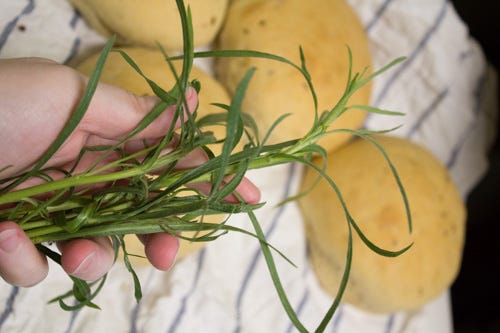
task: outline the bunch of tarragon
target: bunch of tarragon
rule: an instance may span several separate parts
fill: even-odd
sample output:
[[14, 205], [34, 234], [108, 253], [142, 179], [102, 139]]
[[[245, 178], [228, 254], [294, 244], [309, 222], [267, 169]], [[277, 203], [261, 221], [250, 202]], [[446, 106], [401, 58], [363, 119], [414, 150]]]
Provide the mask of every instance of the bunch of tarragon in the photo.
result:
[[[399, 113], [361, 105], [348, 105], [349, 97], [376, 76], [403, 60], [399, 58], [369, 76], [366, 69], [360, 73], [352, 73], [352, 55], [348, 48], [349, 73], [344, 93], [336, 105], [322, 113], [318, 113], [316, 96], [303, 54], [299, 47], [301, 63], [297, 65], [282, 57], [253, 50], [217, 50], [202, 52], [194, 52], [190, 10], [185, 8], [182, 0], [176, 0], [183, 27], [184, 48], [182, 56], [170, 57], [161, 49], [177, 80], [175, 86], [167, 91], [147, 78], [131, 58], [122, 51], [113, 49], [114, 38], [110, 39], [104, 47], [78, 106], [60, 135], [32, 169], [24, 174], [2, 179], [2, 171], [10, 166], [0, 166], [0, 221], [12, 220], [17, 222], [42, 252], [60, 264], [60, 255], [48, 246], [53, 242], [85, 237], [108, 236], [113, 240], [116, 255], [122, 250], [124, 261], [134, 280], [136, 300], [141, 299], [141, 286], [128, 257], [123, 237], [128, 234], [144, 234], [166, 232], [181, 236], [182, 231], [195, 231], [189, 241], [203, 242], [212, 241], [228, 232], [242, 232], [259, 242], [279, 298], [290, 319], [300, 332], [307, 332], [289, 303], [274, 262], [273, 253], [286, 257], [267, 242], [254, 212], [263, 204], [229, 203], [222, 200], [233, 193], [247, 170], [287, 163], [301, 163], [314, 169], [330, 183], [333, 192], [341, 199], [350, 233], [346, 254], [347, 262], [337, 295], [316, 331], [323, 331], [338, 307], [348, 279], [352, 257], [352, 229], [374, 251], [385, 256], [397, 256], [409, 248], [394, 252], [379, 248], [365, 237], [350, 214], [335, 183], [321, 168], [310, 162], [312, 156], [321, 156], [326, 160], [327, 152], [315, 143], [322, 137], [340, 132], [348, 132], [371, 141], [385, 157], [399, 186], [406, 209], [411, 231], [411, 220], [407, 199], [396, 170], [382, 147], [370, 137], [371, 131], [342, 129], [328, 130], [330, 124], [342, 114], [352, 108], [390, 115], [401, 115]], [[254, 119], [240, 111], [246, 88], [255, 70], [251, 68], [240, 82], [229, 105], [218, 104], [222, 112], [197, 119], [196, 113], [184, 119], [182, 110], [185, 105], [184, 93], [188, 86], [200, 89], [199, 82], [187, 80], [196, 57], [256, 57], [285, 63], [293, 67], [302, 74], [310, 89], [315, 118], [312, 127], [303, 137], [273, 145], [266, 145], [267, 136], [287, 115], [278, 118], [268, 132], [260, 139]], [[64, 176], [60, 179], [52, 179], [44, 165], [70, 135], [84, 115], [95, 91], [108, 54], [119, 51], [125, 59], [149, 84], [160, 101], [122, 141], [113, 146], [83, 148], [80, 157], [92, 150], [102, 151], [102, 162], [108, 155], [118, 153], [120, 158], [106, 164], [98, 163], [77, 174], [69, 170], [57, 170]], [[124, 143], [146, 127], [170, 105], [176, 105], [176, 117], [182, 124], [180, 130], [168, 127], [162, 140], [135, 153], [128, 153], [122, 148]], [[70, 276], [73, 282], [72, 290], [53, 299], [65, 310], [77, 310], [84, 306], [99, 307], [92, 302], [105, 283], [106, 276], [95, 282], [89, 283]], [[229, 214], [243, 213], [248, 215], [254, 230], [250, 232], [223, 222], [209, 223], [204, 221], [203, 216], [220, 213]], [[194, 150], [202, 148], [210, 158], [206, 163], [189, 170], [174, 170], [176, 162]], [[226, 128], [226, 136], [222, 143], [221, 153], [217, 156], [208, 146], [220, 141], [204, 127], [223, 123]], [[200, 181], [211, 181], [212, 189], [208, 195], [184, 186]], [[174, 137], [179, 136], [179, 144], [167, 155], [161, 153]], [[16, 189], [27, 180], [35, 177], [43, 180], [42, 184]], [[183, 61], [182, 73], [175, 73], [172, 61]], [[244, 138], [246, 143], [243, 149], [235, 152], [234, 148]], [[71, 306], [67, 301], [68, 297], [74, 300]], [[93, 184], [108, 184], [97, 188]], [[227, 175], [233, 175], [226, 183]]]

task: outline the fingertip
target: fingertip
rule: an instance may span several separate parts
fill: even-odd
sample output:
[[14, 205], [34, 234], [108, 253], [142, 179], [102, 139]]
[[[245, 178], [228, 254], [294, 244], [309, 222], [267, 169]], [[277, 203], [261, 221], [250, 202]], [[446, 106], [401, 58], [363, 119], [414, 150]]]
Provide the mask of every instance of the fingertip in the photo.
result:
[[[198, 104], [198, 95], [196, 91], [193, 87], [190, 86], [186, 88], [185, 95], [185, 101], [181, 101], [184, 103], [183, 108], [183, 116], [186, 120], [189, 116], [187, 115], [195, 112], [197, 108]], [[174, 113], [176, 109], [176, 105], [172, 105], [171, 107], [170, 105], [170, 117], [173, 117]], [[182, 123], [181, 119], [177, 119], [176, 123], [176, 127], [180, 127]], [[172, 119], [169, 120], [172, 121]]]
[[206, 152], [202, 149], [201, 148], [197, 148], [188, 153], [186, 156], [181, 159], [179, 159], [176, 165], [176, 169], [182, 170], [185, 169], [189, 169], [197, 167], [207, 162], [208, 160], [208, 156]]
[[45, 256], [38, 251], [30, 239], [16, 223], [8, 221], [0, 223], [0, 275], [7, 283], [21, 287], [30, 287], [42, 281], [48, 275], [48, 264]]
[[[244, 202], [248, 204], [256, 204], [260, 202], [261, 198], [261, 193], [258, 187], [252, 182], [248, 178], [244, 177], [240, 182], [233, 193], [224, 198], [224, 201], [230, 203], [237, 203]], [[208, 182], [200, 182], [188, 184], [189, 187], [194, 188], [206, 194], [210, 193], [212, 185]], [[226, 181], [230, 181], [233, 176], [228, 176], [230, 177], [226, 177]]]
[[112, 246], [110, 240], [104, 237], [89, 239], [78, 239], [59, 243], [58, 245], [61, 251], [61, 265], [68, 274], [86, 281], [94, 281], [100, 278], [106, 274], [112, 266], [114, 258]]
[[195, 88], [189, 86], [186, 90], [185, 94], [189, 112], [192, 113], [195, 111], [198, 103], [198, 94]]
[[261, 198], [261, 193], [258, 187], [252, 182], [247, 178], [243, 178], [239, 185], [237, 186], [236, 191], [242, 198], [244, 202], [245, 202], [249, 204], [256, 204], [260, 202]]
[[5, 253], [11, 253], [16, 251], [18, 246], [24, 242], [27, 237], [23, 237], [22, 229], [15, 223], [10, 221], [0, 223], [0, 249]]
[[158, 269], [165, 271], [169, 269], [174, 265], [179, 249], [179, 239], [171, 234], [165, 233], [158, 233], [156, 234], [152, 234], [141, 237], [145, 247], [145, 253], [148, 259], [153, 266]]

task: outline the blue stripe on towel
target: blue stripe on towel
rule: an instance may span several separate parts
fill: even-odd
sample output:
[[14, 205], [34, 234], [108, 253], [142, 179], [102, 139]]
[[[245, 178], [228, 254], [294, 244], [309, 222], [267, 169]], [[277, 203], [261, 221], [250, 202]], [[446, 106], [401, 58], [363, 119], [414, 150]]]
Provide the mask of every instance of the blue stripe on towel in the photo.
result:
[[411, 139], [415, 133], [419, 130], [427, 118], [431, 115], [437, 110], [440, 103], [445, 99], [449, 92], [449, 88], [446, 88], [440, 92], [432, 101], [430, 105], [426, 108], [424, 110], [420, 115], [416, 121], [410, 128], [406, 136], [409, 139]]
[[[237, 296], [236, 309], [236, 326], [234, 332], [240, 332], [241, 328], [241, 310], [243, 298], [255, 270], [258, 261], [261, 256], [260, 246], [255, 252], [242, 282], [240, 289]], [[296, 168], [295, 164], [291, 163], [288, 172], [287, 180], [282, 195], [281, 200], [284, 200], [290, 197], [292, 180], [296, 172]], [[274, 216], [268, 229], [265, 233], [266, 239], [271, 235], [280, 220], [280, 218], [286, 208], [286, 205], [281, 205]]]
[[392, 1], [393, 0], [385, 0], [383, 4], [379, 7], [375, 13], [374, 17], [367, 23], [365, 27], [365, 31], [368, 32], [372, 29], [383, 15], [386, 10], [388, 6]]
[[[143, 302], [139, 301], [133, 308], [131, 312], [130, 327], [129, 333], [134, 333], [138, 332], [137, 325], [137, 323], [140, 311], [143, 304]], [[142, 290], [143, 296], [142, 298], [143, 300], [151, 283], [152, 279], [155, 274], [156, 270], [155, 268], [151, 267], [148, 277], [145, 284], [142, 288]]]
[[394, 315], [390, 315], [388, 319], [384, 333], [390, 333], [392, 330], [394, 326]]
[[169, 333], [173, 333], [177, 330], [182, 319], [186, 313], [187, 302], [190, 297], [195, 291], [202, 271], [205, 258], [206, 249], [202, 248], [199, 252], [197, 266], [193, 281], [192, 280], [192, 285], [190, 289], [181, 300], [181, 305], [178, 312], [169, 329], [168, 330]]
[[[303, 272], [302, 276], [302, 280], [304, 283], [305, 288], [303, 292], [303, 295], [300, 300], [298, 305], [295, 308], [295, 312], [298, 318], [300, 315], [306, 306], [307, 306], [309, 298], [309, 288], [308, 290], [307, 285], [305, 282], [307, 278], [307, 276], [311, 271], [310, 272], [310, 267], [308, 264], [308, 259], [309, 255], [307, 246], [305, 246], [305, 252], [304, 250], [305, 260], [302, 261], [305, 263]], [[291, 332], [294, 327], [292, 322], [289, 327], [288, 332]]]
[[75, 8], [73, 14], [73, 15], [70, 21], [70, 26], [73, 30], [75, 29], [77, 24], [81, 17], [79, 13]]
[[340, 323], [343, 317], [343, 306], [341, 303], [338, 307], [334, 317], [333, 316], [332, 333], [336, 333], [339, 331]]
[[471, 137], [470, 133], [471, 133], [478, 122], [479, 114], [481, 110], [482, 92], [485, 85], [487, 81], [487, 69], [485, 68], [480, 76], [476, 85], [476, 89], [474, 90], [475, 106], [473, 110], [474, 114], [474, 119], [473, 119], [451, 151], [450, 156], [446, 163], [446, 167], [449, 171], [455, 164], [461, 150], [466, 143], [467, 139]]
[[417, 57], [421, 52], [438, 29], [445, 16], [446, 10], [448, 8], [448, 4], [447, 0], [442, 0], [442, 7], [438, 15], [431, 26], [426, 32], [423, 37], [405, 61], [396, 68], [394, 73], [387, 81], [383, 87], [380, 93], [375, 100], [374, 106], [379, 106], [382, 101], [386, 96], [391, 86], [396, 82], [398, 78], [410, 65]]
[[[63, 62], [63, 63], [67, 63], [76, 56], [76, 55], [80, 49], [81, 43], [81, 38], [77, 36], [73, 41], [70, 51], [68, 55]], [[76, 29], [77, 24], [81, 18], [79, 12], [75, 9], [74, 8], [74, 12], [69, 24], [72, 30]]]
[[71, 332], [73, 328], [75, 323], [78, 316], [82, 310], [80, 309], [81, 310], [73, 311], [71, 314], [69, 322], [67, 327], [65, 331], [65, 333], [69, 333]]
[[0, 332], [2, 329], [3, 325], [7, 319], [12, 313], [13, 312], [15, 299], [16, 299], [19, 292], [19, 287], [12, 287], [11, 292], [5, 304], [4, 311], [1, 313], [0, 318]]
[[[301, 313], [305, 306], [309, 297], [309, 290], [307, 289], [305, 289], [298, 305], [295, 311], [297, 315], [297, 316]], [[287, 330], [287, 333], [290, 333], [294, 331], [295, 327], [292, 322], [290, 324]]]
[[3, 30], [1, 34], [0, 35], [0, 50], [2, 49], [8, 38], [11, 33], [17, 24], [17, 23], [21, 16], [31, 13], [35, 7], [34, 0], [29, 0], [28, 3], [23, 9], [20, 14], [19, 14], [10, 21]]
[[69, 54], [63, 62], [64, 63], [66, 64], [67, 63], [77, 54], [80, 48], [81, 44], [81, 39], [78, 37], [76, 37], [73, 41]]

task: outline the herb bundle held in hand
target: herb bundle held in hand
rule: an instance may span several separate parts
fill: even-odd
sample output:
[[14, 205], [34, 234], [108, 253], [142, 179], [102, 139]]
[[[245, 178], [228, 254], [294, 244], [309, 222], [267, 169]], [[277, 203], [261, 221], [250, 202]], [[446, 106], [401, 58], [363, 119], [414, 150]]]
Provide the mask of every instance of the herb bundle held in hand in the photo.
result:
[[[0, 75], [2, 79], [0, 94], [6, 97], [1, 99], [2, 120], [0, 127], [2, 150], [0, 161], [1, 166], [11, 166], [1, 171], [2, 178], [14, 176], [26, 171], [40, 158], [62, 129], [79, 100], [88, 79], [70, 68], [45, 59], [27, 58], [23, 59], [0, 60]], [[142, 118], [160, 100], [155, 97], [139, 97], [113, 86], [100, 83], [85, 116], [67, 141], [52, 157], [45, 166], [70, 171], [83, 148], [115, 144], [139, 123]], [[48, 268], [45, 258], [36, 249], [33, 244], [16, 223], [1, 223], [0, 246], [4, 249], [0, 253], [0, 273], [7, 282], [21, 286], [33, 285], [45, 277]], [[95, 239], [82, 239], [58, 244], [62, 252], [62, 264], [67, 273], [90, 282], [99, 278], [112, 266], [113, 254], [111, 243], [107, 238], [100, 237]], [[167, 269], [172, 265], [178, 246], [176, 237], [164, 232], [142, 237], [151, 263], [159, 269]], [[154, 142], [162, 137], [174, 118], [175, 106], [171, 106], [144, 130], [139, 133], [124, 146], [128, 153], [132, 153], [144, 147], [143, 140]], [[193, 167], [205, 162], [207, 158], [202, 150], [196, 150], [178, 162], [177, 167]], [[78, 164], [75, 174], [80, 173], [100, 157], [101, 152], [88, 152]], [[258, 200], [258, 190], [245, 180], [240, 190], [250, 202]], [[197, 96], [195, 89], [189, 88], [186, 93], [186, 100], [191, 113], [196, 109]], [[57, 180], [65, 176], [61, 171], [54, 169], [47, 172], [47, 176]], [[22, 187], [32, 186], [43, 181], [37, 177], [23, 182]], [[108, 156], [104, 162], [114, 160], [119, 156]], [[23, 87], [23, 94], [19, 94], [19, 87]]]
[[[170, 59], [165, 53], [166, 62], [182, 60], [182, 70], [178, 74], [171, 65], [177, 81], [168, 92], [145, 76], [132, 58], [122, 51], [117, 51], [148, 83], [158, 98], [139, 98], [117, 88], [99, 83], [99, 79], [114, 43], [114, 37], [107, 42], [88, 80], [63, 66], [42, 60], [40, 64], [70, 78], [64, 85], [55, 77], [54, 86], [44, 85], [53, 95], [42, 92], [46, 106], [36, 119], [30, 111], [29, 100], [21, 99], [24, 108], [6, 104], [10, 99], [2, 98], [2, 109], [10, 110], [0, 126], [11, 127], [13, 115], [24, 115], [28, 120], [18, 120], [19, 127], [1, 131], [2, 143], [19, 151], [19, 144], [27, 149], [20, 158], [2, 152], [0, 171], [0, 221], [15, 221], [1, 224], [5, 251], [1, 255], [8, 259], [8, 249], [30, 257], [37, 276], [30, 281], [20, 281], [22, 273], [11, 267], [15, 259], [3, 260], [0, 268], [4, 277], [16, 284], [30, 285], [42, 279], [46, 273], [44, 258], [37, 254], [28, 239], [43, 253], [62, 265], [70, 275], [74, 285], [71, 291], [53, 299], [65, 310], [75, 310], [84, 306], [97, 307], [92, 301], [104, 284], [107, 271], [121, 247], [124, 255], [124, 262], [134, 279], [136, 300], [141, 298], [140, 284], [129, 260], [123, 237], [128, 234], [139, 234], [145, 243], [147, 256], [156, 267], [165, 269], [171, 265], [178, 243], [172, 235], [180, 236], [183, 231], [195, 231], [192, 241], [211, 241], [228, 232], [240, 232], [256, 238], [260, 245], [279, 298], [292, 323], [302, 332], [306, 331], [289, 302], [275, 266], [272, 251], [283, 256], [279, 251], [268, 244], [253, 211], [261, 206], [258, 189], [243, 177], [247, 170], [294, 162], [302, 163], [314, 169], [330, 183], [333, 192], [342, 197], [335, 184], [322, 169], [309, 161], [312, 154], [326, 159], [327, 152], [315, 142], [327, 135], [347, 132], [366, 138], [372, 132], [337, 129], [329, 130], [329, 125], [345, 112], [355, 109], [392, 115], [399, 114], [366, 106], [348, 104], [351, 96], [375, 77], [403, 59], [397, 59], [369, 76], [366, 69], [358, 73], [352, 73], [352, 57], [349, 51], [349, 68], [345, 90], [338, 103], [322, 114], [318, 113], [316, 96], [302, 51], [299, 66], [280, 56], [252, 50], [226, 51], [222, 50], [194, 53], [191, 18], [182, 1], [177, 0], [183, 28], [184, 54]], [[259, 135], [254, 120], [240, 112], [246, 89], [256, 69], [249, 69], [238, 84], [229, 105], [218, 104], [221, 113], [198, 118], [195, 109], [197, 98], [193, 88], [200, 89], [199, 82], [188, 80], [194, 57], [254, 57], [285, 63], [300, 72], [311, 92], [314, 115], [311, 127], [302, 137], [269, 145], [266, 141], [271, 132]], [[205, 222], [204, 215], [247, 213], [254, 233], [226, 224]], [[346, 267], [337, 296], [317, 330], [323, 331], [340, 302], [348, 278], [352, 256], [352, 236], [349, 232]], [[367, 240], [350, 215], [346, 206], [342, 204], [350, 231], [354, 230], [373, 251], [385, 256], [396, 256], [407, 250], [385, 251]], [[21, 69], [30, 74], [19, 86], [0, 92], [4, 97], [21, 92], [30, 97], [30, 92], [13, 90], [32, 85], [36, 78], [33, 74], [34, 69], [25, 64]], [[396, 171], [382, 148], [370, 140], [383, 153], [397, 182], [411, 224], [406, 197]], [[223, 123], [226, 129], [225, 138], [216, 138], [206, 127]], [[46, 242], [58, 242], [62, 255], [45, 246]], [[27, 143], [20, 129], [23, 125], [33, 142]], [[233, 151], [243, 138], [247, 142], [242, 151]], [[220, 154], [215, 154], [209, 147], [214, 144], [221, 144]], [[279, 126], [284, 116], [276, 120], [270, 131]], [[42, 71], [38, 76], [50, 81], [48, 73]], [[62, 99], [66, 103], [57, 108], [54, 102]], [[21, 245], [8, 246], [11, 240]], [[69, 305], [70, 296], [77, 301]]]

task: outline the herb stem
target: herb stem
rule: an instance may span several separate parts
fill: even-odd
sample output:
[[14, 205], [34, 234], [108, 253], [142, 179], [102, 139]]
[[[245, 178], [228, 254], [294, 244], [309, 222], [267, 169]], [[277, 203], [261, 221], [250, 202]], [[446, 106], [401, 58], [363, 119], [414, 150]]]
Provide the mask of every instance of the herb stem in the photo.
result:
[[188, 221], [176, 216], [170, 216], [159, 219], [137, 220], [130, 220], [105, 224], [101, 225], [81, 228], [75, 232], [69, 233], [63, 227], [54, 225], [30, 230], [26, 230], [26, 234], [30, 237], [34, 244], [39, 244], [45, 242], [50, 242], [66, 240], [77, 238], [85, 238], [105, 236], [111, 236], [133, 234], [147, 234], [165, 232], [168, 230], [176, 233], [184, 231], [201, 231], [223, 229], [225, 227], [215, 223], [201, 223]]
[[129, 168], [113, 172], [102, 174], [95, 174], [91, 173], [79, 174], [69, 177], [14, 191], [5, 193], [0, 196], [0, 205], [16, 202], [26, 197], [31, 197], [63, 189], [72, 188], [83, 185], [92, 185], [105, 183], [125, 179], [129, 179], [146, 174], [151, 173], [160, 168], [176, 161], [187, 154], [188, 150], [186, 149], [179, 149], [168, 154], [168, 158], [159, 158], [153, 165], [139, 165]]

